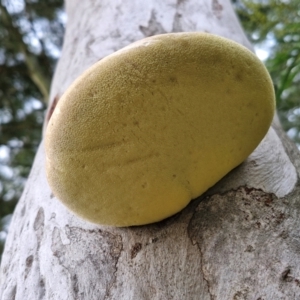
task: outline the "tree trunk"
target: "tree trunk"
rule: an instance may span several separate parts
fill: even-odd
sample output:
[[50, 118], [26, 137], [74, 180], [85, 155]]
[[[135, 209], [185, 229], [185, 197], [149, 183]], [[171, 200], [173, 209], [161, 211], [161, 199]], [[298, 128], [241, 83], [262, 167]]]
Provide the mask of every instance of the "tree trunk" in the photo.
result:
[[[74, 299], [96, 300], [101, 299], [132, 300], [155, 299], [201, 300], [212, 299], [224, 300], [231, 299], [300, 299], [300, 208], [298, 179], [300, 167], [300, 157], [296, 146], [286, 138], [276, 119], [264, 140], [244, 163], [232, 171], [205, 194], [193, 201], [182, 211], [173, 217], [152, 225], [124, 228], [98, 226], [79, 219], [66, 209], [53, 195], [47, 183], [44, 169], [45, 159], [43, 142], [39, 149], [27, 185], [14, 213], [2, 260], [0, 296], [2, 300], [18, 299], [22, 300], [47, 299], [61, 300]], [[189, 31], [204, 31], [220, 35], [236, 41], [251, 49], [234, 13], [229, 0], [149, 0], [145, 1], [131, 0], [69, 0], [66, 4], [68, 21], [62, 54], [52, 83], [51, 100], [56, 102], [73, 80], [92, 64], [105, 56], [134, 41], [148, 36], [166, 32]]]

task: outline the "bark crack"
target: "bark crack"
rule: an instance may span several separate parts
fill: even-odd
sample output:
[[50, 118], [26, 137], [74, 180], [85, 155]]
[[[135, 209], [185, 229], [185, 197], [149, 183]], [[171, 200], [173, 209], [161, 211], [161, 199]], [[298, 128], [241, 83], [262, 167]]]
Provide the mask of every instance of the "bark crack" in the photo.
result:
[[203, 278], [207, 285], [208, 293], [210, 297], [211, 300], [214, 300], [215, 298], [213, 294], [211, 292], [211, 288], [209, 280], [206, 276], [205, 273], [203, 261], [204, 260], [204, 256], [200, 246], [198, 242], [197, 245], [197, 246], [199, 250], [201, 259], [201, 267]]
[[[67, 243], [62, 241], [60, 231], [57, 227], [53, 232], [52, 237], [52, 251], [54, 256], [57, 257], [60, 265], [68, 274], [70, 291], [72, 289], [74, 299], [95, 299], [96, 292], [101, 290], [101, 297], [97, 294], [98, 299], [109, 299], [112, 288], [117, 278], [116, 274], [118, 270], [118, 261], [123, 248], [122, 239], [120, 235], [99, 229], [95, 230], [87, 230], [77, 227], [65, 226], [65, 234], [69, 241]], [[77, 253], [72, 261], [65, 259], [74, 253]], [[89, 274], [96, 274], [98, 281], [94, 281], [94, 277]]]
[[179, 13], [178, 10], [180, 6], [186, 2], [186, 0], [177, 0], [176, 7], [176, 11], [173, 19], [173, 23], [172, 32], [180, 32], [184, 31], [181, 22], [183, 17], [182, 13]]
[[139, 28], [140, 30], [144, 35], [146, 37], [152, 36], [158, 34], [166, 33], [166, 31], [158, 21], [157, 21], [155, 9], [151, 11], [151, 16], [148, 23], [148, 26], [140, 26]]
[[[192, 245], [196, 245], [198, 249], [200, 254], [201, 266], [202, 276], [207, 286], [207, 291], [211, 300], [214, 300], [215, 298], [211, 291], [211, 285], [208, 278], [206, 277], [204, 267], [204, 262], [203, 264], [204, 259], [204, 255], [200, 245], [198, 241], [192, 236], [194, 228], [193, 230], [192, 222], [196, 213], [197, 213], [197, 205], [195, 209], [193, 211], [192, 217], [190, 218], [187, 229], [187, 234], [192, 244]], [[210, 197], [200, 197], [200, 199], [198, 200], [208, 198]]]
[[115, 254], [118, 253], [118, 255], [116, 257], [114, 265], [114, 271], [112, 275], [112, 279], [110, 283], [108, 285], [108, 289], [107, 287], [106, 293], [104, 297], [104, 300], [109, 299], [108, 296], [109, 298], [112, 289], [116, 281], [117, 275], [116, 275], [118, 271], [118, 265], [119, 259], [123, 250], [123, 243], [121, 235], [117, 235], [117, 239], [119, 240], [118, 246], [113, 250], [116, 250], [112, 252]]

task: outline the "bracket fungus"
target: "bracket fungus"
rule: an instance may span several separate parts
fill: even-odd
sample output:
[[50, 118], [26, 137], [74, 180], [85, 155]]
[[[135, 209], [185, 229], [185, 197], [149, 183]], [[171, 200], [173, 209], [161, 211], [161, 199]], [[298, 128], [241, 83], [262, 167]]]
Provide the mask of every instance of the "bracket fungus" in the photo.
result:
[[85, 71], [69, 88], [60, 99], [48, 124], [45, 141], [47, 178], [55, 196], [77, 215], [92, 222], [105, 225], [126, 226], [146, 224], [158, 221], [177, 213], [193, 199], [202, 194], [231, 170], [244, 161], [257, 146], [268, 131], [274, 114], [275, 104], [272, 81], [265, 67], [251, 51], [233, 41], [207, 33], [174, 33], [155, 36], [138, 41], [106, 57]]

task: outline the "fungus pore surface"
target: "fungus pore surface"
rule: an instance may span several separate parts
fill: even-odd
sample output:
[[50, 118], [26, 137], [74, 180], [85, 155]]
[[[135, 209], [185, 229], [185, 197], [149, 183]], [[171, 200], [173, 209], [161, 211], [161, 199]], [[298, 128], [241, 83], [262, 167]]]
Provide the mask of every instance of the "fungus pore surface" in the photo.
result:
[[267, 132], [272, 120], [275, 107], [273, 86], [267, 70], [255, 55], [244, 47], [230, 40], [206, 33], [175, 33], [155, 36], [134, 43], [101, 60], [84, 72], [69, 88], [60, 99], [48, 124], [45, 141], [47, 178], [55, 196], [77, 215], [94, 223], [117, 226], [140, 225], [159, 221], [180, 211], [194, 198], [199, 196], [245, 159], [256, 147]]

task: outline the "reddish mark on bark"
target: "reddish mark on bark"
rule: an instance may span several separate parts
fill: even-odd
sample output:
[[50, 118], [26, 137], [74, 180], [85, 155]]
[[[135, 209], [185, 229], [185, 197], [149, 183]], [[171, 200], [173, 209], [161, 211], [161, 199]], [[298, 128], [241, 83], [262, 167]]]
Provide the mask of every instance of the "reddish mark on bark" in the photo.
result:
[[278, 224], [282, 223], [285, 218], [285, 214], [284, 213], [280, 213], [277, 217], [277, 224]]
[[219, 0], [213, 0], [212, 3], [212, 9], [217, 18], [221, 18], [222, 10], [223, 12], [223, 6], [217, 1]]
[[140, 243], [135, 243], [131, 250], [131, 259], [135, 258], [140, 250], [142, 249], [142, 244]]
[[250, 188], [245, 186], [244, 188], [246, 195], [249, 195], [252, 191], [256, 190], [254, 188]]
[[48, 110], [46, 118], [46, 119], [47, 124], [50, 120], [56, 106], [60, 98], [58, 94], [57, 94], [52, 102], [52, 103], [49, 109]]
[[271, 205], [273, 201], [273, 199], [271, 195], [268, 195], [268, 196], [264, 203], [265, 203], [265, 206], [271, 206]]
[[247, 195], [257, 192], [264, 192], [260, 189], [250, 187], [244, 186], [243, 188], [244, 190], [246, 195]]

